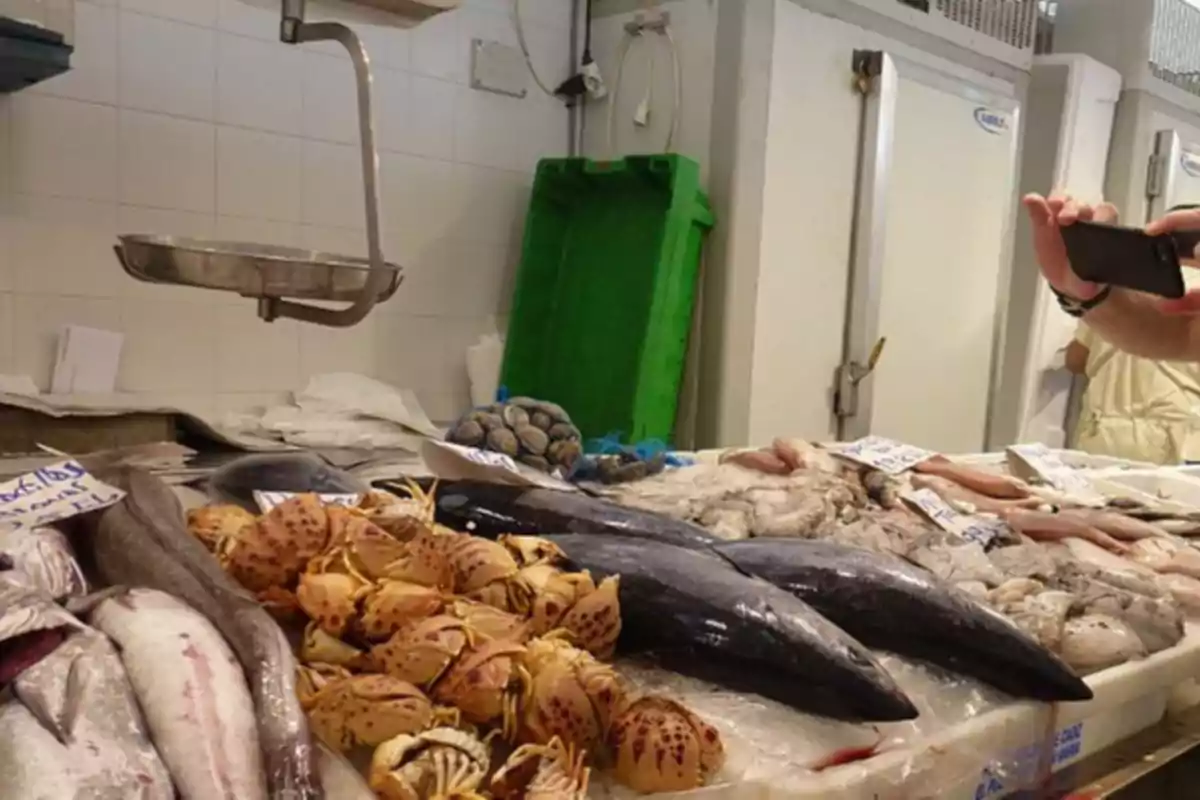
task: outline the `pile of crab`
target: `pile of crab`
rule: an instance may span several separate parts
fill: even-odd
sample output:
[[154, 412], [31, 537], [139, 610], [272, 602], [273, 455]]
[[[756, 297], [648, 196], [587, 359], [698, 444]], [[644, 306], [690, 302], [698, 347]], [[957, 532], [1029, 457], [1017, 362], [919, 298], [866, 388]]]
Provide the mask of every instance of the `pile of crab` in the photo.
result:
[[583, 798], [593, 763], [610, 769], [617, 781], [643, 793], [689, 790], [705, 785], [723, 764], [724, 750], [718, 731], [670, 697], [636, 694], [609, 663], [621, 628], [617, 576], [596, 583], [587, 572], [565, 572], [563, 554], [551, 541], [510, 535], [494, 542], [433, 524], [432, 499], [414, 487], [408, 499], [372, 492], [359, 508], [326, 507], [313, 495], [293, 497], [259, 518], [232, 506], [206, 507], [189, 513], [189, 528], [216, 556], [225, 570], [284, 622], [301, 627], [299, 693], [316, 735], [342, 753], [373, 747], [369, 779], [373, 789], [388, 800], [457, 796]]

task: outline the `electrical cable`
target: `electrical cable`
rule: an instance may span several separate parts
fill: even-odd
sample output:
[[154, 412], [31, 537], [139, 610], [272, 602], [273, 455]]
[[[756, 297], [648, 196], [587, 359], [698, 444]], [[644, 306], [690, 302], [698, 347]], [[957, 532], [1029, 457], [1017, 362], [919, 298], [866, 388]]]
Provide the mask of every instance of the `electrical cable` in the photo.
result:
[[512, 6], [511, 11], [519, 47], [526, 63], [528, 69], [535, 83], [542, 92], [551, 97], [556, 97], [555, 92], [544, 83], [534, 66], [530, 50], [527, 43], [521, 13], [521, 0], [512, 0]]
[[[606, 129], [607, 148], [610, 158], [618, 158], [616, 146], [616, 119], [625, 66], [633, 41], [647, 38], [642, 31], [632, 32], [627, 30], [618, 48], [616, 74], [612, 91], [608, 100], [609, 104]], [[666, 41], [671, 53], [673, 86], [673, 96], [670, 120], [667, 137], [663, 152], [670, 152], [678, 135], [682, 105], [683, 81], [682, 67], [677, 43], [668, 25], [659, 32]], [[654, 70], [651, 66], [651, 79]], [[646, 46], [653, 46], [648, 41]]]

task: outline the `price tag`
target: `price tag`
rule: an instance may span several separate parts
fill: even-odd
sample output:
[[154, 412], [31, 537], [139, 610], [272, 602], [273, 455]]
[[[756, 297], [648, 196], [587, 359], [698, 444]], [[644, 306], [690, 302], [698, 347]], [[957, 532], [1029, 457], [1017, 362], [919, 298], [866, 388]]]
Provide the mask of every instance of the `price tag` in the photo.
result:
[[899, 474], [935, 456], [933, 452], [877, 436], [869, 436], [851, 443], [834, 446], [831, 450], [834, 454], [891, 475]]
[[123, 499], [126, 494], [121, 490], [103, 483], [87, 472], [77, 461], [68, 460], [44, 467], [0, 485], [0, 526], [15, 530], [33, 528], [111, 506]]
[[[269, 512], [286, 501], [299, 495], [299, 493], [287, 492], [271, 492], [255, 490], [253, 494], [256, 503], [264, 514]], [[350, 508], [358, 506], [362, 500], [362, 494], [317, 494], [319, 501], [324, 505], [345, 507]]]
[[1064, 463], [1058, 455], [1041, 443], [1010, 446], [1006, 451], [1006, 457], [1011, 471], [1022, 478], [1035, 477], [1083, 503], [1093, 505], [1103, 505], [1106, 501], [1105, 497], [1093, 486], [1089, 480]]
[[986, 548], [1008, 531], [1005, 525], [1001, 520], [963, 514], [944, 501], [937, 493], [930, 489], [922, 489], [902, 494], [901, 498], [917, 511], [941, 529], [951, 534], [977, 543]]
[[472, 480], [496, 483], [541, 487], [564, 491], [578, 491], [573, 485], [532, 468], [519, 464], [507, 455], [430, 439], [422, 444], [422, 456], [425, 464], [435, 476], [448, 480]]

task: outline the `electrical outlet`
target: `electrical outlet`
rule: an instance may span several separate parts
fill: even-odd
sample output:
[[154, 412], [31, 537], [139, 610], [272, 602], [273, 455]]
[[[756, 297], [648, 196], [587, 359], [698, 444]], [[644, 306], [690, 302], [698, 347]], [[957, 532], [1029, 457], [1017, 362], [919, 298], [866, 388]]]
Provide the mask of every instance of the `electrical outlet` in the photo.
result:
[[470, 85], [474, 89], [522, 98], [528, 95], [528, 68], [521, 52], [518, 48], [497, 42], [478, 39], [472, 41], [472, 59]]

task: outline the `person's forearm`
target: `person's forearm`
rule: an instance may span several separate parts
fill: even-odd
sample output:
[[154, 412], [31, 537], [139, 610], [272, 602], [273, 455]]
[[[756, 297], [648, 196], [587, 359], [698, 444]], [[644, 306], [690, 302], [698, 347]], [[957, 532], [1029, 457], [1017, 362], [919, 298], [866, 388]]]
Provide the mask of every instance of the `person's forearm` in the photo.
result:
[[1084, 321], [1104, 339], [1117, 348], [1137, 356], [1160, 360], [1185, 361], [1200, 361], [1200, 317], [1164, 314], [1157, 306], [1157, 301], [1145, 294], [1114, 288], [1110, 297], [1085, 315]]

